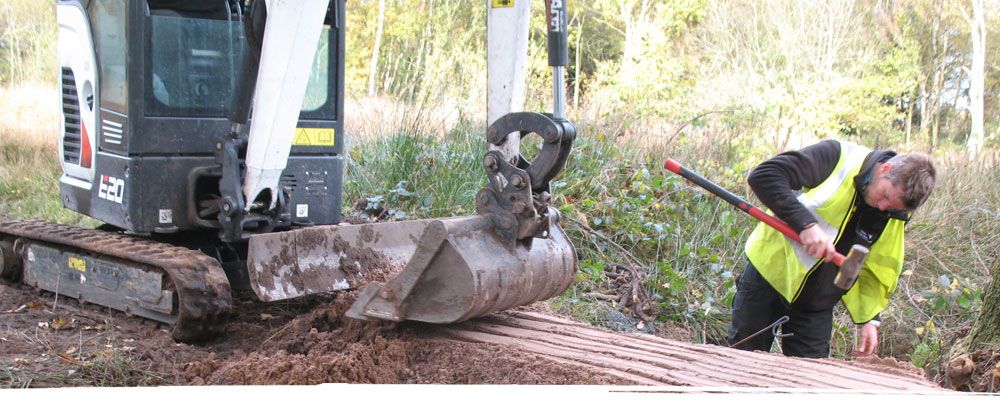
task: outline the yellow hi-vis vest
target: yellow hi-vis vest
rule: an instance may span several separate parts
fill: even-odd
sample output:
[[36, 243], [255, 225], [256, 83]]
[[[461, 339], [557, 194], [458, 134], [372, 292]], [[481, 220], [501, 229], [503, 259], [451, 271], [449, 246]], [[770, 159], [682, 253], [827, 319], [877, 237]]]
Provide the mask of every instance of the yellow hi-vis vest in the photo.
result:
[[[873, 245], [855, 284], [841, 299], [855, 323], [865, 323], [880, 313], [888, 304], [891, 293], [895, 290], [902, 267], [904, 252], [904, 222], [897, 219], [890, 219], [881, 235]], [[806, 252], [805, 248], [764, 223], [759, 223], [748, 238], [745, 249], [748, 258], [770, 285], [790, 303], [797, 299], [808, 277], [822, 262]], [[817, 219], [817, 224], [836, 241], [840, 239], [849, 220], [857, 210], [853, 203], [856, 192], [853, 178], [859, 173], [867, 155], [871, 153], [870, 149], [852, 143], [840, 141], [840, 157], [831, 175], [814, 188], [804, 188], [798, 199]]]

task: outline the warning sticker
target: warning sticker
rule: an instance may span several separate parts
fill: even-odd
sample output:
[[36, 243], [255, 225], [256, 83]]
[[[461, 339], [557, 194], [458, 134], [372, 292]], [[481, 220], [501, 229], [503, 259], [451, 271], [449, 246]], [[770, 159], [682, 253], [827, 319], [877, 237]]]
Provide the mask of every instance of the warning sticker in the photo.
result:
[[509, 8], [514, 6], [514, 0], [493, 0], [491, 1], [492, 5], [492, 8]]
[[335, 146], [335, 130], [332, 128], [296, 128], [293, 145], [304, 146]]
[[68, 257], [68, 264], [69, 268], [82, 272], [86, 272], [86, 264], [84, 260], [80, 258], [74, 257]]

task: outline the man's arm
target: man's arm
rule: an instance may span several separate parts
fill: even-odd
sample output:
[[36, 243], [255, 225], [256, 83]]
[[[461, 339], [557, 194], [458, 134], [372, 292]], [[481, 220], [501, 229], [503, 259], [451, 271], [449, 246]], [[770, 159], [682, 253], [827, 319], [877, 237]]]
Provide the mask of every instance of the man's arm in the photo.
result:
[[840, 156], [840, 146], [838, 141], [826, 140], [799, 150], [782, 153], [758, 165], [751, 173], [748, 178], [749, 185], [761, 202], [771, 210], [778, 218], [787, 223], [797, 232], [801, 232], [808, 225], [817, 221], [797, 199], [797, 191], [804, 187], [811, 188], [818, 186], [832, 173]]

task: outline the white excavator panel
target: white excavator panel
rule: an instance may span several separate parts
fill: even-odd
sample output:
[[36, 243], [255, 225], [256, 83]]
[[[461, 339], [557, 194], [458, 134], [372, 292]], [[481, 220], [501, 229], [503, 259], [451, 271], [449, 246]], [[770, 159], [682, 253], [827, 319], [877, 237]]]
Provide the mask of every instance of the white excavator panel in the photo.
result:
[[329, 0], [301, 0], [295, 1], [269, 0], [265, 2], [267, 7], [267, 21], [263, 40], [259, 70], [255, 91], [246, 164], [247, 170], [243, 186], [248, 210], [261, 193], [267, 191], [271, 192], [269, 208], [273, 208], [277, 200], [279, 179], [286, 166], [309, 77], [327, 6]]
[[60, 72], [62, 112], [60, 123], [60, 159], [63, 175], [60, 180], [65, 183], [89, 190], [94, 177], [93, 163], [96, 150], [98, 130], [97, 119], [97, 90], [98, 86], [97, 67], [89, 23], [84, 10], [76, 3], [58, 5], [56, 10], [59, 29], [58, 52]]

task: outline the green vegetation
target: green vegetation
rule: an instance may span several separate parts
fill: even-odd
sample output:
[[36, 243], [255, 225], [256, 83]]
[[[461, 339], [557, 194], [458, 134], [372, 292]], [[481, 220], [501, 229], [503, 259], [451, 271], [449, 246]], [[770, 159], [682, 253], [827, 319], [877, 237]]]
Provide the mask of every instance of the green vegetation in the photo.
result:
[[[404, 131], [387, 137], [368, 145], [354, 147], [349, 153], [345, 182], [345, 198], [353, 202], [345, 207], [356, 206], [358, 212], [370, 214], [385, 212], [384, 218], [397, 219], [411, 219], [411, 216], [434, 217], [474, 213], [474, 198], [480, 187], [485, 184], [481, 158], [486, 150], [486, 141], [468, 134], [473, 130], [469, 125], [462, 125], [438, 139], [425, 133]], [[357, 200], [363, 200], [363, 204], [357, 204]]]
[[0, 4], [0, 85], [7, 86], [29, 83], [48, 83], [56, 74], [57, 68], [53, 59], [56, 49], [57, 26], [54, 22], [55, 18], [55, 10], [53, 2], [22, 1], [7, 1]]
[[63, 208], [60, 198], [58, 180], [61, 174], [57, 149], [52, 145], [32, 141], [7, 133], [0, 127], [0, 200], [0, 217], [37, 218], [64, 223], [96, 226], [96, 221]]

